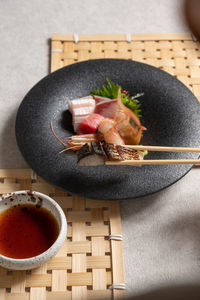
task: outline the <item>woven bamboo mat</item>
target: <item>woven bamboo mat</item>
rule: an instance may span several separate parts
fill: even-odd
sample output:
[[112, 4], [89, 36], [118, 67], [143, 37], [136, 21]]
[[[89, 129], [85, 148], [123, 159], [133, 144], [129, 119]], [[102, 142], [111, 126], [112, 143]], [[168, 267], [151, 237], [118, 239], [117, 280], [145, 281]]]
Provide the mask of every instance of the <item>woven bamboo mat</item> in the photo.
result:
[[73, 197], [38, 178], [34, 174], [30, 169], [18, 169], [13, 170], [0, 170], [0, 194], [26, 189], [42, 192], [54, 198], [61, 206], [66, 214], [68, 225], [68, 232], [65, 244], [55, 257], [39, 268], [29, 271], [10, 271], [0, 267], [0, 300], [35, 300], [102, 299], [115, 299], [123, 297], [125, 291], [116, 289], [109, 289], [115, 284], [124, 282], [122, 247], [122, 241], [118, 240], [112, 239], [113, 235], [122, 235], [121, 222], [119, 206], [119, 202], [93, 200], [75, 197]]
[[200, 48], [199, 43], [194, 40], [191, 34], [147, 34], [95, 35], [75, 35], [53, 34], [52, 37], [52, 42], [51, 71], [54, 71], [62, 67], [79, 61], [102, 58], [117, 58], [133, 60], [146, 63], [162, 69], [175, 76], [181, 81], [195, 94], [200, 102]]

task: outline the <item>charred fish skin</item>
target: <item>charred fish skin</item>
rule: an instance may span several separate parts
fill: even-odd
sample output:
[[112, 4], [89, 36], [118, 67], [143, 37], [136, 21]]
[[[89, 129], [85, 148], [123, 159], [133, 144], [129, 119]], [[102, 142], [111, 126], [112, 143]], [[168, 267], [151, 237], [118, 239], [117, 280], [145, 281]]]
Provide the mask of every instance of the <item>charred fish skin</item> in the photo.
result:
[[102, 151], [103, 155], [106, 159], [109, 159], [109, 156], [106, 152], [104, 148], [104, 144], [107, 142], [103, 141], [100, 141], [99, 144]]
[[133, 149], [128, 148], [118, 145], [116, 147], [120, 157], [121, 157], [121, 160], [140, 160], [140, 156], [138, 151]]
[[117, 145], [110, 143], [108, 143], [104, 141], [99, 141], [101, 142], [92, 142], [91, 145], [94, 152], [99, 155], [103, 155], [107, 160], [140, 160], [141, 158], [140, 152], [136, 150], [125, 147], [121, 145]]
[[92, 151], [88, 143], [85, 143], [77, 152], [77, 162], [78, 162], [83, 158], [92, 154]]
[[121, 145], [116, 145], [109, 143], [104, 142], [103, 145], [103, 147], [108, 157], [108, 159], [113, 160], [140, 160], [141, 158], [139, 151], [133, 149], [127, 148]]
[[95, 153], [99, 155], [104, 155], [104, 152], [102, 150], [102, 146], [101, 148], [100, 142], [91, 142], [91, 145], [94, 152]]
[[109, 160], [121, 160], [121, 158], [119, 154], [115, 145], [113, 144], [104, 142], [103, 145], [103, 147], [107, 156]]

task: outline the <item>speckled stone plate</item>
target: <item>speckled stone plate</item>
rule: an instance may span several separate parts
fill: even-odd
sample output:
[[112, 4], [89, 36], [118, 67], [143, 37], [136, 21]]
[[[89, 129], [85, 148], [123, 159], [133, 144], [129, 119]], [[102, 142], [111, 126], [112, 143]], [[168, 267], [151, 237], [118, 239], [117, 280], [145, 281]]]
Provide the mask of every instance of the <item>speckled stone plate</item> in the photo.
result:
[[[19, 147], [25, 159], [33, 170], [40, 176], [50, 183], [71, 193], [86, 197], [98, 199], [131, 199], [156, 192], [176, 182], [191, 169], [192, 165], [170, 165], [133, 167], [129, 166], [108, 166], [86, 167], [78, 166], [76, 154], [71, 151], [59, 154], [63, 147], [53, 135], [50, 129], [50, 121], [54, 119], [54, 127], [57, 134], [62, 139], [73, 134], [70, 114], [68, 110], [68, 100], [86, 96], [95, 88], [100, 87], [107, 82], [105, 80], [108, 76], [112, 81], [119, 84], [132, 94], [144, 92], [144, 96], [140, 98], [142, 105], [142, 123], [147, 129], [140, 144], [147, 145], [200, 147], [200, 104], [192, 93], [179, 81], [165, 72], [148, 65], [132, 61], [112, 59], [101, 59], [77, 63], [63, 68], [49, 75], [43, 79], [30, 90], [23, 100], [19, 108], [16, 120], [16, 136]], [[198, 153], [187, 153], [149, 152], [148, 159], [198, 158]]]

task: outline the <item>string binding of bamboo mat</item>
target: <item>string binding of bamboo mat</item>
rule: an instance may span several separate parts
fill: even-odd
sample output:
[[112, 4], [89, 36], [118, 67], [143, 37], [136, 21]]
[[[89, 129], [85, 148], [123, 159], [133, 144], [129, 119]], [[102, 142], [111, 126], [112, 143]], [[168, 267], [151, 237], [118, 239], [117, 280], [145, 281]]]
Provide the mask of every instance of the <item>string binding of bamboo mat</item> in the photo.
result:
[[54, 198], [62, 207], [66, 216], [68, 224], [68, 230], [66, 242], [56, 256], [39, 268], [29, 271], [11, 271], [0, 267], [0, 300], [35, 300], [102, 299], [113, 299], [124, 298], [124, 290], [126, 287], [124, 280], [122, 246], [122, 233], [119, 201], [109, 201], [93, 200], [71, 196], [65, 192], [58, 189], [47, 183], [39, 177], [30, 169], [16, 169], [4, 170], [0, 169], [0, 194], [4, 194], [18, 190], [32, 190], [41, 192]]

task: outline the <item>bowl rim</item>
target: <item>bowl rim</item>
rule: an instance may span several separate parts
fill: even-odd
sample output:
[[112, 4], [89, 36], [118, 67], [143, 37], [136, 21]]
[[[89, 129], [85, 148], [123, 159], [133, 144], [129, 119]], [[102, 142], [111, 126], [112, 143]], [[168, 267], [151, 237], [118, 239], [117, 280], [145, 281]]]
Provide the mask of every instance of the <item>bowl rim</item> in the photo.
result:
[[[51, 246], [46, 250], [40, 254], [29, 258], [19, 258], [21, 259], [15, 258], [11, 258], [7, 256], [5, 256], [0, 253], [0, 258], [6, 262], [17, 264], [18, 263], [22, 263], [26, 264], [26, 263], [30, 264], [35, 262], [35, 260], [40, 260], [41, 262], [44, 260], [46, 261], [47, 257], [51, 257], [53, 253], [55, 254], [60, 247], [60, 244], [63, 244], [66, 237], [67, 231], [67, 222], [66, 217], [61, 207], [54, 199], [47, 195], [36, 191], [25, 190], [21, 190], [19, 191], [15, 191], [10, 193], [4, 194], [0, 197], [0, 203], [1, 205], [1, 201], [5, 200], [13, 195], [17, 195], [24, 194], [29, 195], [27, 194], [31, 192], [32, 194], [40, 197], [43, 198], [52, 204], [56, 209], [59, 215], [60, 221], [60, 226], [59, 233], [57, 238]], [[46, 208], [51, 214], [55, 217], [53, 213], [49, 210]], [[52, 248], [54, 248], [54, 251], [52, 251]]]

